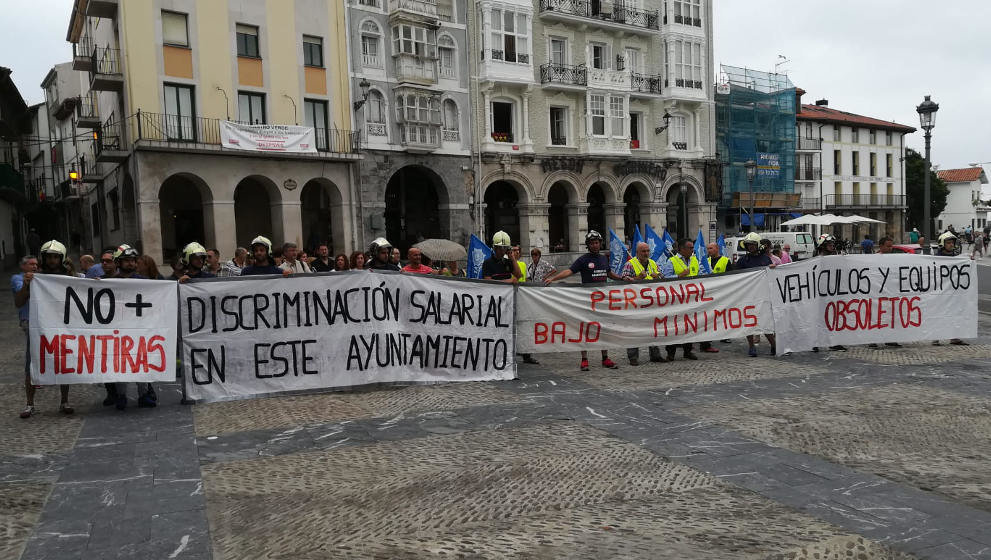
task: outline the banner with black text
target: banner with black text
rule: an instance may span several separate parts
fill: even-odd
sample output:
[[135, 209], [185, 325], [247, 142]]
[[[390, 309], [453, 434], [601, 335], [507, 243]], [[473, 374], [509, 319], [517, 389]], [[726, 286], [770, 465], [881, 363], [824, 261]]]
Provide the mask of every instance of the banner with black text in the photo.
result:
[[765, 269], [730, 274], [655, 282], [602, 284], [593, 286], [541, 286], [521, 285], [518, 290], [517, 351], [524, 353], [544, 353], [709, 341], [774, 331]]
[[909, 254], [873, 255], [831, 256], [801, 261], [768, 271], [777, 335], [778, 353], [806, 351], [815, 347], [960, 338], [977, 337], [977, 274], [974, 262], [966, 257], [939, 257]]
[[281, 392], [353, 386], [373, 383], [495, 380], [515, 378], [514, 337], [514, 292], [513, 285], [401, 274], [350, 272], [303, 276], [246, 278], [235, 280], [197, 282], [180, 285], [180, 313], [187, 394], [190, 398], [211, 401]]
[[35, 385], [53, 385], [87, 383], [174, 381], [177, 337], [176, 282], [149, 280], [97, 280], [55, 275], [35, 274], [30, 284], [30, 322], [31, 380]]

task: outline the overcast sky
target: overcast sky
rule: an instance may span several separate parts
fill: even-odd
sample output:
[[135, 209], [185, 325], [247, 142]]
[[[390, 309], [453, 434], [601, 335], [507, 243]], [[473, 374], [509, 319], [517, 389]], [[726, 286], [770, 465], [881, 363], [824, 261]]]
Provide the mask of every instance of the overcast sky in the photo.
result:
[[[781, 67], [796, 85], [806, 90], [805, 102], [828, 98], [830, 107], [878, 118], [918, 127], [916, 107], [928, 93], [940, 106], [933, 135], [933, 160], [943, 168], [964, 167], [970, 162], [991, 161], [991, 1], [985, 0], [945, 0], [937, 3], [918, 0], [834, 0], [830, 2], [803, 0], [715, 0], [715, 53], [716, 73], [720, 63], [771, 71], [781, 54], [791, 61]], [[18, 10], [6, 9], [0, 21], [0, 65], [12, 68], [14, 81], [29, 104], [44, 100], [39, 84], [53, 64], [71, 60], [71, 47], [64, 41], [72, 0], [17, 0]], [[921, 150], [924, 142], [920, 131], [907, 136], [907, 146]], [[0, 0], [12, 6], [16, 0]]]

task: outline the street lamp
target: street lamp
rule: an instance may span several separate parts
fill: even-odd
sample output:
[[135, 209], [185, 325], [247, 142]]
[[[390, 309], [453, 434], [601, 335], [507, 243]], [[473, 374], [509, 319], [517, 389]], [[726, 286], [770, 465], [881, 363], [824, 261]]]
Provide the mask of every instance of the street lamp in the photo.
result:
[[919, 115], [921, 128], [925, 131], [924, 137], [925, 141], [924, 194], [924, 220], [923, 231], [927, 239], [933, 239], [931, 227], [931, 199], [930, 172], [931, 162], [930, 158], [931, 138], [931, 131], [934, 127], [935, 115], [939, 108], [938, 104], [934, 102], [930, 99], [930, 95], [926, 95], [924, 101], [916, 107]]
[[366, 78], [362, 78], [358, 85], [360, 89], [362, 94], [362, 98], [353, 102], [353, 107], [355, 111], [359, 110], [366, 102], [369, 96], [371, 84]]
[[757, 227], [754, 221], [754, 202], [753, 183], [756, 176], [757, 166], [756, 162], [753, 160], [747, 160], [744, 164], [747, 179], [749, 187], [749, 200], [750, 206], [749, 213], [750, 225], [752, 229]]

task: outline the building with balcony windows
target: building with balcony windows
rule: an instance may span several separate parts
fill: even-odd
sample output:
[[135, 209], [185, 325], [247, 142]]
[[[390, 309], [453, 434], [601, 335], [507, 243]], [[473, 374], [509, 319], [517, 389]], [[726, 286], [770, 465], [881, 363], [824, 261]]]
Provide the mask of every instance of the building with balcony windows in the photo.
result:
[[357, 128], [360, 132], [364, 157], [359, 165], [358, 186], [360, 193], [360, 230], [366, 241], [382, 235], [403, 250], [425, 238], [446, 238], [465, 243], [473, 227], [469, 210], [471, 199], [471, 121], [468, 66], [467, 5], [466, 0], [349, 0], [351, 87]]
[[5, 268], [15, 265], [18, 256], [27, 253], [24, 241], [27, 231], [21, 212], [25, 199], [25, 180], [24, 165], [30, 162], [25, 144], [29, 144], [31, 129], [29, 110], [17, 87], [11, 78], [11, 69], [0, 66], [0, 262]]
[[[74, 0], [66, 39], [73, 44], [73, 68], [87, 73], [88, 89], [81, 93], [76, 110], [76, 129], [93, 131], [95, 169], [82, 203], [93, 231], [80, 245], [87, 250], [128, 241], [160, 262], [171, 261], [185, 244], [194, 240], [219, 249], [225, 258], [259, 234], [307, 247], [327, 241], [335, 252], [344, 252], [364, 244], [353, 225], [359, 220], [355, 179], [361, 150], [353, 126], [348, 78], [346, 8], [341, 0], [278, 2], [258, 0], [151, 0], [139, 3], [110, 0]], [[316, 154], [232, 150], [222, 147], [221, 122], [304, 126], [314, 128]]]
[[907, 205], [904, 177], [904, 136], [915, 131], [913, 127], [831, 108], [823, 98], [814, 104], [799, 104], [800, 109], [796, 116], [796, 133], [799, 140], [795, 153], [797, 158], [795, 192], [806, 204], [806, 210], [822, 211], [842, 215], [859, 215], [883, 221], [884, 224], [834, 226], [835, 234], [845, 239], [858, 240], [868, 233], [875, 239], [888, 234], [897, 240], [903, 239], [906, 226], [904, 222]]
[[937, 176], [947, 184], [948, 194], [945, 208], [936, 218], [936, 225], [937, 231], [943, 231], [951, 226], [958, 232], [962, 232], [968, 226], [979, 230], [984, 228], [988, 223], [988, 215], [991, 205], [991, 193], [984, 193], [989, 180], [982, 166], [973, 166], [968, 168], [937, 170]]
[[668, 227], [674, 236], [693, 236], [713, 220], [720, 181], [714, 154], [711, 3], [703, 0], [473, 0], [469, 23], [474, 49], [468, 58], [478, 87], [472, 90], [477, 159], [475, 219], [487, 235], [502, 229], [526, 246], [583, 251], [585, 233], [590, 229], [630, 237], [634, 224], [649, 224], [656, 229]]

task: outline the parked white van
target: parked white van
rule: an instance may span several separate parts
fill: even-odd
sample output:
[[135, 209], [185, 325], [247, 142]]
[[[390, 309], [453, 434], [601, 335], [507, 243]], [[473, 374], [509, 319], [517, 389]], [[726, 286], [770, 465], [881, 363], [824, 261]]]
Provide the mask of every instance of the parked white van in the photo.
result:
[[[758, 232], [763, 239], [767, 239], [774, 245], [783, 246], [787, 244], [791, 247], [791, 257], [796, 260], [811, 258], [815, 253], [815, 245], [812, 233], [800, 232]], [[725, 237], [724, 254], [731, 255], [734, 262], [747, 251], [742, 245], [743, 236]]]

